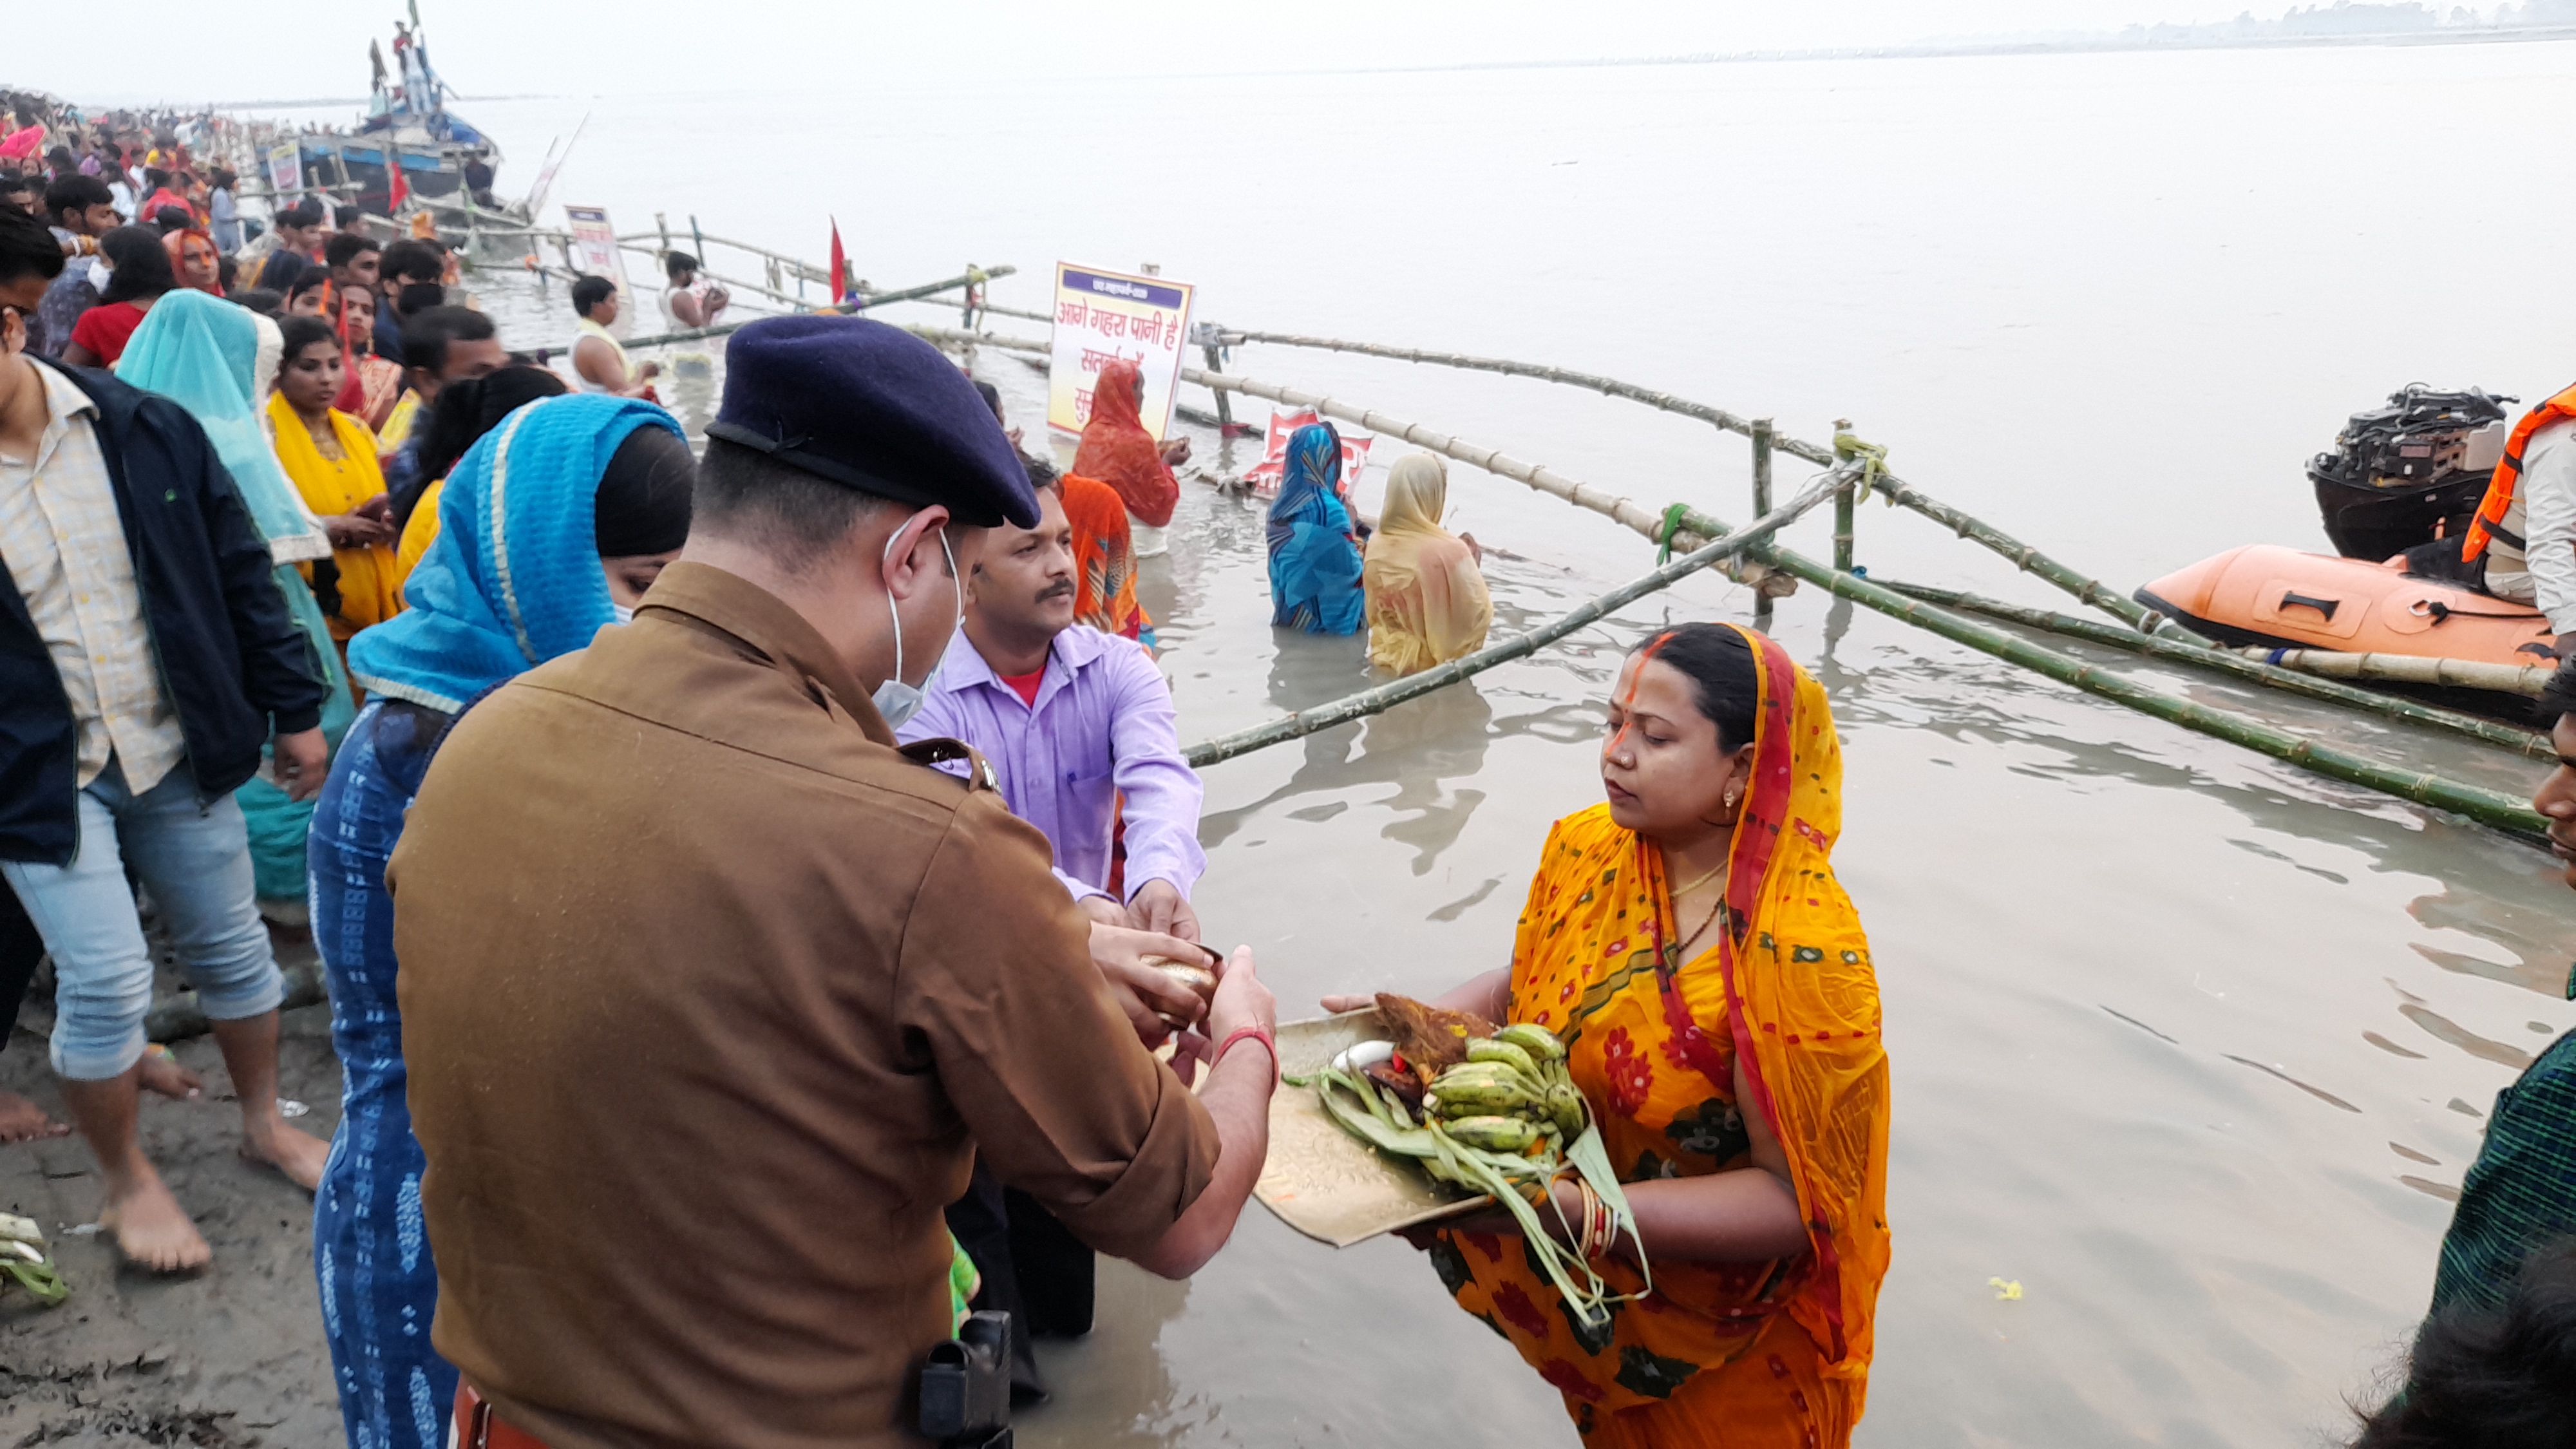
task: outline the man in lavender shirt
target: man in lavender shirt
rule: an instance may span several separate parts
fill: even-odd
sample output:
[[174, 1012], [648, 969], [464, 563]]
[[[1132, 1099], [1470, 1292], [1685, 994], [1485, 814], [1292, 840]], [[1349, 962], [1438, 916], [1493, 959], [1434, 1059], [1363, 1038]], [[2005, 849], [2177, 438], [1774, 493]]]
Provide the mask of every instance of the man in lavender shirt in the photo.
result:
[[[1055, 875], [1096, 922], [1161, 932], [1196, 944], [1201, 928], [1186, 898], [1206, 864], [1195, 834], [1204, 789], [1179, 752], [1169, 688], [1139, 643], [1073, 623], [1076, 599], [1071, 534], [1058, 488], [1049, 480], [1036, 490], [1042, 518], [1033, 531], [1004, 524], [990, 534], [968, 584], [962, 629], [944, 656], [922, 707], [898, 732], [905, 742], [948, 736], [973, 745], [992, 765], [1009, 808], [1044, 833], [1053, 846]], [[1047, 1392], [1028, 1343], [1036, 1336], [1082, 1335], [1092, 1326], [1096, 1255], [1031, 1197], [1003, 1186], [980, 1161], [965, 1196], [946, 1210], [949, 1229], [975, 1262], [984, 1281], [974, 1307], [1007, 1311], [1015, 1318], [1014, 1403], [1042, 1400]], [[1110, 985], [1148, 1045], [1157, 1044], [1165, 1025], [1117, 973], [1104, 966]], [[1113, 838], [1123, 798], [1126, 851], [1122, 901], [1111, 890]]]
[[[978, 748], [996, 769], [1006, 803], [1052, 842], [1056, 876], [1095, 920], [1199, 941], [1201, 929], [1187, 897], [1206, 864], [1196, 834], [1204, 787], [1180, 754], [1169, 688], [1139, 643], [1073, 623], [1076, 595], [1070, 528], [1056, 487], [1040, 486], [1041, 523], [1034, 531], [1003, 526], [990, 537], [969, 584], [961, 635], [951, 646], [920, 710], [899, 732], [904, 742], [950, 736]], [[1122, 900], [1111, 888], [1113, 836], [1123, 799], [1125, 857]]]

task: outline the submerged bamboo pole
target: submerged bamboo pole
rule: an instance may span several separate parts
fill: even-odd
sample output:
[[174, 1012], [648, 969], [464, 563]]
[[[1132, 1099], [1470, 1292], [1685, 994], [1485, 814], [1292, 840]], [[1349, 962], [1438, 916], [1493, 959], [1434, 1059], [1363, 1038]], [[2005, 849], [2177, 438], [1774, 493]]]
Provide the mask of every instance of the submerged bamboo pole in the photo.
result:
[[[1251, 342], [1348, 353], [1425, 364], [1519, 376], [1596, 391], [1710, 423], [1720, 429], [1752, 437], [1753, 422], [1723, 409], [1601, 375], [1524, 362], [1282, 333], [1219, 329], [1226, 343]], [[1898, 504], [1918, 512], [2014, 562], [2016, 566], [2145, 633], [2180, 627], [2135, 603], [2119, 591], [2085, 575], [1974, 518], [1932, 498], [1897, 477], [1882, 473], [1872, 487]], [[1832, 448], [1776, 434], [1773, 447], [1821, 466], [1835, 465]]]
[[2538, 698], [2556, 670], [2550, 665], [2513, 666], [2447, 658], [2379, 653], [2350, 653], [2310, 649], [2280, 649], [2252, 646], [2231, 651], [2245, 658], [2277, 663], [2280, 667], [2333, 678], [2372, 679], [2420, 685], [2475, 689]]
[[1531, 653], [1594, 623], [1643, 596], [1753, 546], [1833, 494], [1837, 478], [1831, 475], [1817, 480], [1787, 504], [1749, 524], [1586, 603], [1545, 626], [1417, 674], [1190, 747], [1184, 755], [1194, 769], [1369, 716]]
[[2453, 732], [2516, 751], [2530, 758], [2550, 758], [2555, 754], [2546, 734], [2263, 663], [2231, 652], [2154, 636], [2049, 611], [2010, 604], [1966, 593], [1879, 579], [1883, 586], [1910, 599], [1997, 619], [2159, 659], [2170, 660], [2312, 698], [2352, 707], [2389, 718]]

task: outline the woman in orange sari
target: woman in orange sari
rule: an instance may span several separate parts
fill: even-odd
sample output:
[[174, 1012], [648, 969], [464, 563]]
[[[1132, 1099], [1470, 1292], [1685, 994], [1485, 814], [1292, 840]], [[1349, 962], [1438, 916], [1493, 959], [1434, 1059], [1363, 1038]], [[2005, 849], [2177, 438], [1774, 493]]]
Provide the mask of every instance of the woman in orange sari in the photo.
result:
[[1108, 633], [1149, 642], [1151, 622], [1135, 595], [1136, 560], [1128, 514], [1118, 493], [1106, 483], [1075, 473], [1063, 475], [1058, 481], [1071, 531], [1077, 590], [1075, 621]]
[[1178, 437], [1158, 445], [1141, 421], [1142, 377], [1135, 363], [1121, 359], [1100, 368], [1091, 397], [1091, 407], [1070, 472], [1107, 483], [1119, 494], [1131, 516], [1152, 528], [1168, 526], [1180, 494], [1171, 466], [1188, 458], [1188, 441]]
[[[1653, 1275], [1649, 1292], [1630, 1237], [1592, 1266], [1625, 1300], [1599, 1326], [1579, 1321], [1511, 1237], [1512, 1219], [1493, 1212], [1435, 1234], [1429, 1253], [1459, 1305], [1497, 1329], [1561, 1395], [1586, 1444], [1601, 1449], [1717, 1444], [1728, 1449], [1841, 1449], [1862, 1413], [1876, 1295], [1890, 1255], [1884, 1203], [1889, 1097], [1875, 977], [1859, 919], [1829, 867], [1840, 824], [1840, 748], [1823, 690], [1767, 636], [1732, 626], [1691, 624], [1657, 634], [1627, 660], [1614, 693], [1601, 764], [1607, 801], [1556, 823], [1520, 919], [1511, 966], [1468, 983], [1439, 1004], [1556, 1031], [1621, 1176]], [[1561, 1178], [1554, 1198], [1567, 1223], [1581, 1222], [1581, 1190]], [[1327, 998], [1328, 1010], [1367, 1004], [1365, 998]]]

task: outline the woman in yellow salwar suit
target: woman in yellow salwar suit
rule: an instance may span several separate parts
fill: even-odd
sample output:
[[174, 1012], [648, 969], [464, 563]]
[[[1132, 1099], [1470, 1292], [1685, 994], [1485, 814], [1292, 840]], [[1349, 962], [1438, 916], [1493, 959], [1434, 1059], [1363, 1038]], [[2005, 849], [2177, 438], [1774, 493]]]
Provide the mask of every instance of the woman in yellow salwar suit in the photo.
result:
[[[1694, 624], [1657, 634], [1627, 660], [1614, 691], [1601, 765], [1607, 801], [1555, 824], [1519, 922], [1512, 963], [1440, 999], [1443, 1005], [1548, 1028], [1560, 1035], [1635, 1213], [1654, 1287], [1647, 1293], [1630, 1238], [1592, 1264], [1625, 1300], [1597, 1327], [1574, 1317], [1495, 1212], [1436, 1233], [1429, 1255], [1460, 1306], [1496, 1328], [1561, 1395], [1585, 1443], [1598, 1449], [1709, 1444], [1729, 1449], [1841, 1449], [1862, 1413], [1876, 1295], [1890, 1255], [1883, 1207], [1890, 1092], [1876, 984], [1864, 933], [1828, 862], [1840, 825], [1840, 748], [1823, 690], [1768, 637], [1732, 626]], [[1567, 1222], [1580, 1222], [1581, 1191], [1562, 1179], [1555, 1199]]]
[[338, 334], [317, 318], [288, 318], [282, 325], [284, 351], [269, 409], [277, 457], [285, 473], [329, 535], [336, 581], [316, 581], [334, 640], [344, 647], [353, 634], [402, 612], [401, 579], [394, 554], [396, 538], [374, 438], [364, 422], [330, 406], [344, 379]]
[[1493, 617], [1490, 595], [1470, 544], [1439, 526], [1445, 509], [1445, 465], [1437, 455], [1417, 453], [1398, 460], [1391, 468], [1378, 527], [1367, 543], [1362, 576], [1371, 665], [1395, 674], [1411, 674], [1471, 653], [1484, 646]]

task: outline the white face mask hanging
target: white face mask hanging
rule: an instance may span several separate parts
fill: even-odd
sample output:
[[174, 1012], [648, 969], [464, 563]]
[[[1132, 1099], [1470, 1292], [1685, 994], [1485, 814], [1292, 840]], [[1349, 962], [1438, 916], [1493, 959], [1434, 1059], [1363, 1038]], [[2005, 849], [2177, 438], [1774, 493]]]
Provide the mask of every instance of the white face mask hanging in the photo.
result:
[[631, 623], [634, 616], [634, 609], [625, 605], [612, 603], [612, 612], [615, 624], [622, 625]]
[[[894, 625], [896, 658], [894, 674], [873, 692], [871, 700], [890, 728], [899, 729], [919, 711], [925, 701], [924, 688], [906, 683], [903, 678], [903, 645], [902, 622], [889, 589], [887, 606]], [[958, 600], [957, 618], [952, 622], [951, 636], [962, 622], [962, 581], [957, 581], [953, 553], [943, 524], [941, 541], [949, 575], [955, 583]], [[890, 537], [880, 565], [890, 561], [895, 537]]]

